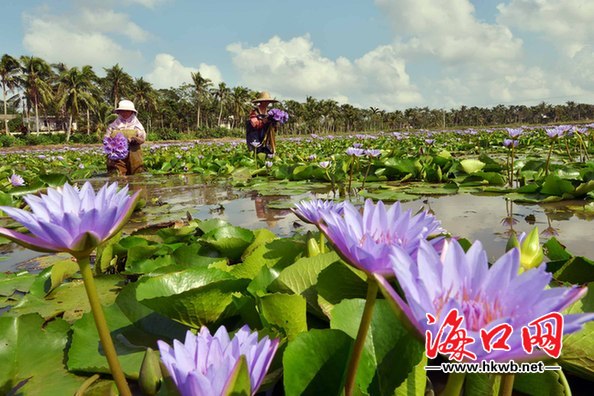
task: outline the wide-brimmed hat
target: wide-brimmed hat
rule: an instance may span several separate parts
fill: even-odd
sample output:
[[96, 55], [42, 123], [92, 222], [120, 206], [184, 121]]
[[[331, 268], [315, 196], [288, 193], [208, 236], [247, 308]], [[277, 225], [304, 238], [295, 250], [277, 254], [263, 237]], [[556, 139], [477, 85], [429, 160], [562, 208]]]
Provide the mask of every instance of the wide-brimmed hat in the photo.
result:
[[259, 93], [256, 99], [252, 100], [252, 103], [267, 102], [277, 102], [279, 101], [275, 99], [270, 96], [269, 92], [265, 91], [263, 91]]
[[118, 106], [115, 110], [115, 112], [122, 111], [131, 111], [135, 113], [137, 113], [137, 111], [133, 102], [129, 100], [123, 100], [119, 101]]

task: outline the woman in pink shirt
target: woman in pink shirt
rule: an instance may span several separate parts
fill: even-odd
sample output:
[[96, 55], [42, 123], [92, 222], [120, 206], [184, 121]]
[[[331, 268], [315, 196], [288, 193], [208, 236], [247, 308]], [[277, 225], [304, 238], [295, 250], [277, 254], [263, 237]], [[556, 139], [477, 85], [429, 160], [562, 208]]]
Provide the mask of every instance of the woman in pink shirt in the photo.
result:
[[146, 140], [146, 133], [143, 126], [136, 116], [137, 112], [135, 108], [134, 103], [128, 100], [121, 100], [115, 110], [118, 118], [109, 125], [106, 132], [105, 137], [113, 137], [120, 131], [127, 137], [129, 144], [129, 152], [127, 157], [121, 160], [117, 160], [107, 159], [107, 167], [108, 173], [117, 173], [121, 175], [132, 175], [143, 171], [143, 162], [141, 146]]

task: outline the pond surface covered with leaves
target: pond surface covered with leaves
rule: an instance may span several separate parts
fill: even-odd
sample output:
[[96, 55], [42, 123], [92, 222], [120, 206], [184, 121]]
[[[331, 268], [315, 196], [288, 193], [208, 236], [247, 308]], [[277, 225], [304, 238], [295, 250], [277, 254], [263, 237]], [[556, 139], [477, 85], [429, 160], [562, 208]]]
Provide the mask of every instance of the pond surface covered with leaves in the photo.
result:
[[[96, 189], [115, 180], [140, 193], [140, 202], [121, 233], [101, 244], [92, 258], [97, 289], [121, 364], [134, 394], [176, 394], [161, 370], [147, 363], [159, 339], [170, 344], [184, 338], [185, 332], [207, 326], [213, 333], [220, 325], [235, 333], [245, 325], [279, 342], [279, 347], [260, 389], [274, 395], [340, 394], [350, 379], [361, 395], [425, 394], [426, 389], [443, 390], [444, 378], [430, 375], [427, 383], [425, 346], [403, 317], [396, 315], [388, 286], [398, 290], [400, 279], [391, 278], [383, 285], [372, 270], [328, 240], [332, 233], [299, 218], [291, 211], [300, 200], [328, 199], [363, 206], [367, 198], [389, 204], [398, 200], [403, 209], [434, 216], [463, 249], [480, 240], [492, 265], [505, 253], [510, 235], [537, 229], [545, 260], [541, 270], [549, 288], [592, 285], [594, 281], [592, 231], [594, 176], [589, 129], [562, 136], [531, 129], [513, 137], [511, 131], [497, 131], [367, 135], [334, 138], [317, 136], [281, 141], [281, 152], [273, 158], [254, 154], [238, 142], [154, 144], [144, 149], [148, 173], [116, 180], [104, 176], [104, 158], [97, 148], [63, 148], [37, 153], [11, 151], [0, 169], [1, 181], [16, 173], [23, 177], [23, 187], [2, 183], [0, 205], [26, 207], [23, 195], [88, 180]], [[80, 389], [90, 394], [107, 394], [113, 385], [76, 262], [67, 254], [41, 255], [0, 239], [0, 334], [10, 348], [0, 348], [0, 361], [12, 363], [0, 373], [0, 394], [20, 390], [31, 395], [50, 388], [53, 394], [72, 394]], [[568, 382], [576, 392], [594, 381], [594, 322], [588, 322], [580, 332], [565, 336], [562, 356], [545, 362], [560, 365], [563, 370], [515, 375], [514, 390], [526, 394], [567, 394]], [[465, 394], [495, 394], [505, 380], [499, 376], [473, 373], [464, 379]], [[593, 312], [594, 293], [582, 291], [583, 299], [560, 308], [565, 315]], [[351, 371], [352, 351], [362, 347], [357, 374]], [[2, 216], [0, 226], [23, 231], [15, 221]], [[248, 394], [245, 383], [234, 377], [233, 389]], [[390, 241], [393, 235], [385, 229], [375, 242]], [[365, 324], [369, 331], [363, 343], [358, 333]], [[512, 143], [504, 147], [502, 140], [510, 136]], [[430, 363], [445, 361], [440, 356]]]

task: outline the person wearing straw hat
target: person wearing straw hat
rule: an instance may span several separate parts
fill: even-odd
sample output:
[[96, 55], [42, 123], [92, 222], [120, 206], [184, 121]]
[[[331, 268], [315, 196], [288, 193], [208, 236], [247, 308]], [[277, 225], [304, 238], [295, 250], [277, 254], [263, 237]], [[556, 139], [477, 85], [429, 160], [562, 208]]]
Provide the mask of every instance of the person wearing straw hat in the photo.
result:
[[108, 173], [117, 173], [120, 175], [132, 175], [143, 171], [143, 162], [141, 146], [146, 140], [146, 133], [144, 127], [138, 119], [136, 110], [133, 102], [129, 100], [121, 100], [114, 112], [119, 116], [107, 128], [105, 137], [112, 137], [121, 132], [128, 139], [128, 153], [127, 157], [121, 160], [113, 160], [108, 158], [107, 163], [107, 167]]
[[257, 150], [258, 153], [262, 152], [268, 154], [274, 154], [275, 150], [275, 140], [274, 136], [276, 127], [274, 122], [268, 117], [268, 106], [279, 101], [273, 98], [267, 91], [259, 92], [256, 99], [251, 102], [256, 106], [249, 115], [249, 119], [246, 123], [246, 143], [249, 151]]

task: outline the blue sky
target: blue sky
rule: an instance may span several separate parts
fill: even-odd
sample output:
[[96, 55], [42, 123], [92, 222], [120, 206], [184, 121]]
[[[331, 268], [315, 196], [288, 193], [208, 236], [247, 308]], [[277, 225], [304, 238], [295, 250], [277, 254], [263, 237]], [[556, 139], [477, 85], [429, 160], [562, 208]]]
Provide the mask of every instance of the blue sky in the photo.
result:
[[36, 55], [50, 62], [63, 62], [70, 66], [92, 65], [100, 76], [104, 68], [119, 63], [132, 77], [143, 77], [159, 88], [176, 87], [190, 80], [190, 72], [199, 71], [216, 83], [223, 81], [230, 87], [241, 85], [256, 90], [268, 90], [278, 98], [304, 101], [308, 95], [320, 99], [331, 99], [361, 107], [372, 106], [390, 110], [412, 107], [448, 108], [497, 105], [577, 102], [594, 104], [594, 0], [303, 0], [299, 1], [241, 0], [198, 1], [182, 0], [2, 0], [0, 31], [0, 52], [15, 56]]

